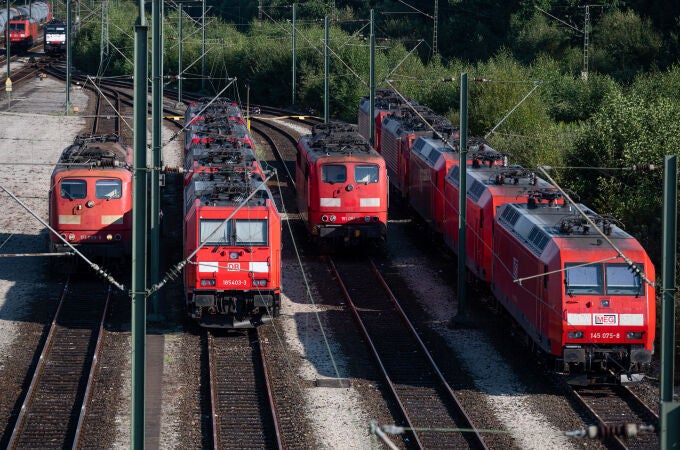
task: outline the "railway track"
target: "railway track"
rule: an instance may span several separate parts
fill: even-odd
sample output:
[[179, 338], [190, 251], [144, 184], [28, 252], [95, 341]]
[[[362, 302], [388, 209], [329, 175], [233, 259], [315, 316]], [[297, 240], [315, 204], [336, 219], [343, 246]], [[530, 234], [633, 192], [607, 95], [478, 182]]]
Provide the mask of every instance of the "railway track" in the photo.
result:
[[[589, 413], [596, 421], [599, 428], [614, 431], [617, 427], [627, 424], [645, 424], [653, 426], [655, 430], [659, 430], [659, 416], [652, 410], [626, 386], [618, 385], [595, 385], [593, 386], [572, 386], [573, 396], [577, 403]], [[613, 434], [605, 439], [613, 448], [622, 449], [658, 449], [660, 445], [658, 435], [654, 432], [643, 432], [635, 436], [623, 437]]]
[[79, 282], [74, 287], [69, 280], [65, 287], [44, 345], [11, 435], [8, 448], [77, 448], [86, 415], [93, 376], [96, 369], [97, 357], [100, 348], [103, 325], [112, 291], [111, 286], [105, 291], [101, 282]]
[[266, 449], [282, 448], [277, 416], [274, 404], [267, 366], [260, 344], [259, 330], [251, 330], [239, 335], [208, 331], [208, 344], [213, 445], [215, 449], [233, 448], [238, 449], [245, 447]]
[[367, 259], [356, 262], [328, 260], [330, 265], [392, 393], [405, 419], [407, 429], [419, 448], [487, 448], [481, 436], [466, 413], [450, 387], [373, 263]]

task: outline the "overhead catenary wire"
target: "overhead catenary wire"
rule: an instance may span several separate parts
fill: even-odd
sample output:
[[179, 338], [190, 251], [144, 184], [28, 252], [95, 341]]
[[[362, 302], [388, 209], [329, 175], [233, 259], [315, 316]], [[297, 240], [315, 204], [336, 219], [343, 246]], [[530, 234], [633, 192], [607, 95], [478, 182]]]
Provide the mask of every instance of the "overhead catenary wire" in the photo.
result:
[[89, 266], [110, 283], [120, 290], [124, 292], [125, 288], [123, 284], [116, 281], [114, 277], [101, 267], [90, 260], [83, 254], [79, 251], [69, 242], [34, 212], [10, 191], [2, 185], [0, 185], [0, 190], [4, 190], [11, 197], [23, 208], [44, 226], [53, 234], [59, 238], [64, 243], [77, 255], [86, 262]]
[[546, 177], [560, 192], [567, 201], [573, 205], [580, 215], [584, 217], [585, 219], [598, 233], [618, 254], [626, 263], [630, 269], [648, 284], [654, 288], [656, 283], [648, 279], [640, 267], [624, 254], [602, 230], [593, 222], [592, 218], [583, 212], [583, 211], [556, 182], [548, 173], [544, 167], [539, 165], [538, 168]]

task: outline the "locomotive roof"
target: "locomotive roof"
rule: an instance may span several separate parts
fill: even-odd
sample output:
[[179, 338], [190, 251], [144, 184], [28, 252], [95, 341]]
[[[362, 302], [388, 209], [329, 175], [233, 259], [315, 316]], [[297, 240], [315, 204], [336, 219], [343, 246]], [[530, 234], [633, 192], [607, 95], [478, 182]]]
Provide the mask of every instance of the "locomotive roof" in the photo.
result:
[[[407, 103], [391, 88], [377, 89], [374, 96], [374, 106], [376, 114], [381, 110], [395, 110], [403, 106]], [[370, 97], [366, 96], [360, 100], [360, 109], [368, 113], [370, 109]], [[413, 105], [418, 105], [417, 101], [411, 100], [407, 102]]]
[[[459, 142], [459, 133], [451, 135], [444, 140], [437, 137], [427, 136], [419, 136], [413, 144], [413, 151], [421, 154], [432, 163], [436, 162], [440, 154], [445, 153], [454, 153], [458, 154], [460, 149]], [[468, 159], [472, 159], [476, 154], [480, 159], [489, 160], [501, 160], [503, 155], [493, 149], [481, 138], [470, 136], [468, 139]]]
[[[521, 201], [521, 195], [538, 201], [545, 200], [552, 202], [562, 197], [558, 190], [549, 183], [536, 175], [534, 171], [515, 165], [493, 165], [497, 160], [496, 155], [501, 155], [496, 152], [489, 154], [483, 151], [469, 154], [475, 162], [468, 164], [466, 172], [468, 178], [466, 188], [468, 197], [477, 203], [485, 191], [490, 191], [506, 197], [513, 195], [517, 195], [517, 201]], [[459, 165], [457, 164], [449, 170], [446, 179], [455, 186], [459, 186]], [[491, 164], [486, 166], [485, 162]]]
[[[515, 235], [523, 239], [528, 247], [538, 255], [542, 254], [548, 243], [556, 238], [574, 240], [581, 240], [599, 238], [600, 236], [574, 207], [567, 205], [552, 206], [542, 205], [530, 206], [524, 203], [507, 203], [501, 207], [497, 216], [498, 222], [511, 231]], [[578, 204], [579, 208], [590, 217], [592, 221], [612, 239], [631, 239], [630, 235], [619, 226], [616, 219], [598, 214], [584, 205]]]
[[203, 97], [192, 103], [187, 107], [186, 116], [204, 111], [201, 114], [212, 115], [240, 116], [242, 113], [237, 103], [230, 99], [226, 98], [216, 98], [213, 102], [213, 98], [207, 97]]
[[249, 166], [257, 160], [254, 151], [248, 146], [244, 145], [240, 145], [240, 142], [230, 142], [198, 144], [193, 144], [187, 153], [186, 158], [186, 168], [189, 169], [195, 162], [200, 166], [210, 166], [214, 167], [227, 166], [240, 166], [244, 167]]
[[301, 138], [306, 143], [310, 153], [325, 154], [339, 154], [348, 155], [356, 153], [360, 153], [369, 154], [372, 150], [369, 143], [358, 131], [356, 125], [343, 123], [328, 123], [326, 124], [319, 124], [312, 126], [312, 135], [306, 135]]
[[231, 166], [229, 167], [221, 167], [215, 172], [204, 172], [195, 174], [187, 187], [186, 204], [187, 209], [193, 204], [195, 199], [199, 199], [201, 204], [207, 206], [238, 206], [252, 193], [257, 190], [257, 192], [248, 203], [249, 206], [265, 205], [265, 199], [272, 198], [269, 190], [262, 184], [263, 178], [256, 172], [249, 169], [244, 170], [239, 166]]
[[448, 135], [452, 134], [458, 130], [449, 120], [436, 113], [427, 106], [417, 105], [405, 105], [401, 106], [392, 114], [385, 117], [383, 121], [383, 127], [396, 134], [407, 133], [424, 133], [431, 132], [433, 129], [440, 133]]
[[121, 143], [118, 135], [112, 134], [110, 135], [80, 135], [76, 137], [73, 144], [66, 148], [62, 153], [59, 160], [59, 165], [84, 165], [104, 167], [122, 167], [131, 164], [130, 158], [131, 154], [130, 148]]

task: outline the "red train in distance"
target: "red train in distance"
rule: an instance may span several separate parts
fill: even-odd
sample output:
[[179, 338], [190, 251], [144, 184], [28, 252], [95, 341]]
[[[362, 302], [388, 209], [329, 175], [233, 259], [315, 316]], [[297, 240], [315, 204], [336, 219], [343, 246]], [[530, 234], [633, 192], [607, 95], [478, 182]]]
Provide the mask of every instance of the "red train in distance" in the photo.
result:
[[[49, 224], [59, 235], [88, 257], [123, 258], [131, 256], [132, 222], [132, 148], [121, 143], [117, 135], [80, 135], [75, 139], [74, 143], [64, 150], [52, 174], [49, 195]], [[50, 240], [51, 252], [71, 252], [70, 248], [56, 236], [51, 233]]]
[[384, 160], [357, 131], [356, 126], [342, 123], [331, 123], [313, 126], [311, 135], [302, 136], [298, 142], [296, 164], [296, 186], [298, 207], [309, 232], [315, 239], [327, 242], [357, 243], [363, 241], [376, 241], [385, 240], [387, 231], [388, 182]]
[[25, 51], [33, 45], [38, 39], [39, 26], [51, 19], [50, 4], [43, 2], [33, 2], [30, 6], [26, 5], [17, 7], [18, 15], [9, 21], [10, 47], [18, 51]]
[[[184, 190], [184, 222], [183, 227], [184, 257], [189, 261], [184, 270], [184, 288], [188, 313], [200, 326], [218, 328], [250, 328], [269, 322], [279, 314], [281, 285], [281, 218], [270, 191], [264, 183], [265, 175], [251, 147], [227, 134], [211, 136], [210, 141], [189, 143], [184, 164], [192, 171]], [[207, 121], [211, 120], [208, 110]]]
[[249, 133], [242, 113], [237, 103], [225, 98], [212, 99], [204, 98], [189, 104], [185, 114], [185, 150], [193, 143], [204, 142], [216, 136], [223, 138], [227, 136], [241, 140], [253, 147], [254, 143]]
[[[375, 96], [374, 117], [374, 127], [375, 133], [373, 146], [379, 153], [381, 146], [381, 129], [383, 120], [387, 115], [392, 115], [394, 111], [406, 104], [405, 102], [393, 89], [388, 88], [376, 90]], [[370, 102], [369, 97], [363, 97], [360, 102], [358, 117], [358, 130], [361, 135], [368, 139], [370, 138]], [[413, 106], [418, 104], [414, 101], [412, 101]]]
[[452, 143], [452, 139], [458, 136], [458, 129], [447, 120], [426, 107], [418, 105], [403, 105], [392, 114], [385, 117], [380, 128], [381, 135], [379, 151], [386, 161], [388, 175], [391, 181], [403, 198], [409, 197], [411, 187], [410, 176], [412, 149], [415, 143], [420, 137], [433, 138]]
[[647, 254], [638, 241], [621, 229], [610, 219], [597, 214], [583, 205], [578, 205], [635, 266], [630, 266], [613, 247], [591, 229], [591, 225], [570, 206], [508, 203], [499, 207], [493, 240], [494, 253], [491, 288], [498, 300], [532, 338], [534, 343], [546, 353], [561, 357], [566, 372], [571, 364], [589, 370], [609, 367], [617, 371], [637, 371], [650, 363], [655, 335], [655, 288], [642, 279], [640, 272], [648, 279], [654, 280], [654, 268]]
[[[504, 156], [490, 148], [483, 139], [469, 137], [467, 162], [466, 265], [477, 279], [489, 283], [495, 296], [521, 326], [533, 344], [555, 359], [561, 370], [592, 373], [597, 369], [610, 368], [619, 373], [645, 369], [651, 359], [656, 322], [654, 288], [644, 283], [640, 271], [649, 281], [654, 279], [654, 267], [638, 242], [620, 228], [589, 210], [606, 233], [611, 234], [621, 250], [634, 264], [626, 264], [622, 257], [615, 261], [616, 251], [571, 213], [557, 189], [531, 172], [517, 166], [508, 166]], [[459, 147], [457, 130], [439, 116], [430, 116], [422, 106], [405, 103], [400, 107], [376, 112], [375, 117], [382, 116], [380, 148], [392, 184], [418, 213], [455, 253], [459, 251], [458, 235]], [[521, 224], [505, 231], [500, 212], [520, 210]], [[366, 104], [362, 102], [358, 115], [366, 120]], [[546, 245], [544, 253], [535, 253], [538, 244]], [[537, 276], [520, 284], [519, 277]], [[376, 100], [376, 110], [386, 102]], [[549, 216], [558, 222], [549, 223]], [[580, 234], [573, 231], [581, 226]]]

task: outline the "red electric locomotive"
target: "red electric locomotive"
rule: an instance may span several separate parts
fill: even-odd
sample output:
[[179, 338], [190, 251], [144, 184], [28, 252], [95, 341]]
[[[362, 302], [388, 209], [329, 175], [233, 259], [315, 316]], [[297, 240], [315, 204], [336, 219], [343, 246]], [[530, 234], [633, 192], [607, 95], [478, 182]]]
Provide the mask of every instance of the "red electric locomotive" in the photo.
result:
[[203, 327], [228, 328], [243, 328], [254, 327], [272, 320], [280, 312], [281, 268], [281, 219], [270, 191], [265, 185], [264, 174], [251, 147], [229, 135], [215, 135], [208, 141], [190, 144], [185, 161], [192, 174], [187, 180], [184, 193], [185, 206], [184, 227], [184, 255], [188, 263], [184, 269], [185, 297], [189, 315]]
[[607, 218], [599, 215], [582, 205], [578, 205], [605, 234], [606, 239], [594, 231], [590, 223], [572, 207], [540, 205], [533, 202], [526, 204], [509, 203], [500, 207], [495, 223], [492, 290], [501, 303], [524, 329], [537, 347], [561, 360], [566, 371], [572, 368], [589, 370], [608, 367], [630, 371], [637, 370], [650, 363], [655, 333], [655, 289], [647, 280], [654, 280], [654, 268], [647, 254], [637, 241]]
[[38, 41], [38, 32], [39, 26], [50, 19], [50, 4], [43, 2], [35, 2], [29, 6], [17, 6], [18, 15], [9, 21], [9, 30], [11, 47], [20, 51], [25, 51], [33, 45], [34, 41]]
[[218, 136], [196, 142], [190, 145], [185, 155], [185, 185], [188, 184], [195, 173], [218, 171], [222, 166], [238, 164], [240, 166], [244, 165], [250, 167], [250, 170], [258, 171], [259, 169], [255, 153], [249, 144], [232, 137], [220, 137]]
[[357, 242], [365, 240], [384, 240], [387, 236], [388, 182], [384, 160], [357, 131], [356, 126], [338, 123], [314, 125], [311, 135], [302, 136], [298, 143], [296, 165], [297, 203], [308, 230], [315, 238], [327, 241]]
[[[400, 108], [405, 105], [405, 101], [391, 88], [382, 89], [376, 90], [374, 98], [374, 147], [380, 154], [381, 150], [381, 134], [382, 124], [385, 117], [392, 114]], [[369, 97], [363, 97], [360, 102], [358, 114], [358, 132], [368, 140], [370, 139], [370, 101]], [[417, 105], [416, 101], [411, 101], [411, 105]]]
[[[485, 282], [491, 282], [493, 223], [497, 210], [503, 203], [516, 202], [525, 197], [539, 203], [545, 201], [549, 204], [562, 203], [561, 194], [550, 184], [536, 175], [533, 171], [517, 166], [507, 166], [504, 157], [498, 153], [485, 151], [469, 153], [473, 161], [467, 165], [466, 242], [466, 265], [476, 277]], [[455, 164], [446, 176], [444, 185], [445, 209], [444, 241], [454, 252], [458, 253], [459, 213], [459, 164]], [[494, 166], [500, 160], [502, 164]]]
[[193, 143], [205, 142], [216, 136], [229, 136], [240, 139], [252, 146], [253, 142], [240, 109], [236, 103], [228, 99], [219, 98], [214, 101], [210, 99], [202, 99], [189, 105], [185, 114], [185, 150]]
[[385, 159], [388, 176], [403, 198], [408, 198], [411, 189], [409, 171], [411, 167], [410, 159], [413, 145], [419, 137], [442, 137], [448, 140], [457, 131], [449, 121], [435, 113], [427, 107], [415, 105], [404, 105], [392, 114], [385, 116], [381, 128], [381, 154]]
[[[95, 257], [122, 258], [131, 255], [132, 216], [132, 149], [120, 142], [117, 135], [107, 135], [99, 136], [81, 135], [76, 138], [73, 144], [64, 150], [52, 174], [49, 195], [49, 224], [62, 237], [86, 256]], [[69, 252], [70, 248], [56, 236], [50, 235], [51, 252]]]

